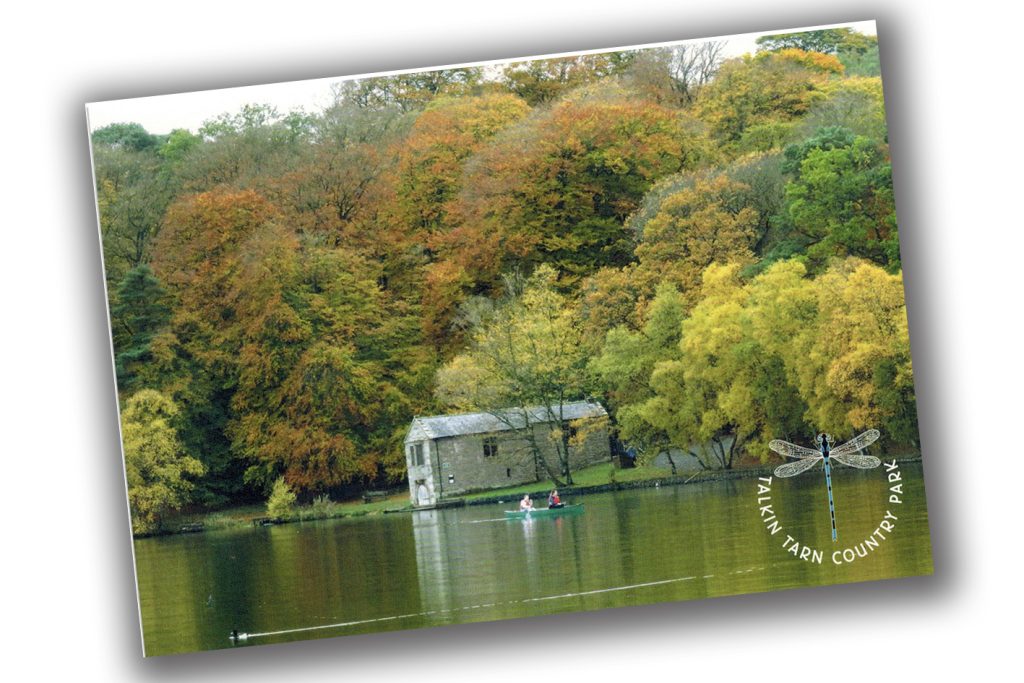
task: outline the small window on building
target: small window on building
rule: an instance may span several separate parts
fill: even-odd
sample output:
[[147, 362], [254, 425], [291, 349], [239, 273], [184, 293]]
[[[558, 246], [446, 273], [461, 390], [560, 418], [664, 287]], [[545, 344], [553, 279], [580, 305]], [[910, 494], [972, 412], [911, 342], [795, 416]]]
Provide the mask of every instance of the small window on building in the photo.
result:
[[415, 466], [424, 466], [424, 460], [423, 443], [418, 443], [410, 446], [410, 453], [412, 464]]
[[511, 470], [512, 469], [508, 468], [506, 470], [507, 477], [510, 478], [511, 478]]
[[498, 454], [498, 442], [496, 437], [485, 437], [483, 440], [483, 453], [484, 457], [496, 457]]

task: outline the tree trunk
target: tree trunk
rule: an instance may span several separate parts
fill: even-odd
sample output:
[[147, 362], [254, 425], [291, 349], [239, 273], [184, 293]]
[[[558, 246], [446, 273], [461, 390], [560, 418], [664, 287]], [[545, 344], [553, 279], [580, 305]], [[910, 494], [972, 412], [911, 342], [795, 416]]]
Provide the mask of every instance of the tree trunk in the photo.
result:
[[568, 432], [563, 425], [561, 428], [561, 439], [564, 456], [560, 453], [560, 457], [563, 461], [563, 466], [567, 484], [572, 485], [573, 483], [569, 456], [570, 452], [569, 437]]
[[677, 468], [675, 463], [671, 455], [671, 449], [667, 448], [665, 451], [666, 456], [670, 465], [671, 471], [673, 476], [677, 475]]
[[688, 449], [688, 453], [695, 458], [700, 466], [703, 470], [707, 470], [708, 468], [706, 464], [699, 454], [695, 452], [691, 449]]

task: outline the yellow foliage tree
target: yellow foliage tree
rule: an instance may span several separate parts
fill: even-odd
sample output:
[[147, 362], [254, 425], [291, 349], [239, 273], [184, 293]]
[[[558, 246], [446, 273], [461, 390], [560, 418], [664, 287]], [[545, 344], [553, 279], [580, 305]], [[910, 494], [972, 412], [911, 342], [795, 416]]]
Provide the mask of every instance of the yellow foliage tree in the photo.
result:
[[[651, 397], [635, 391], [630, 399], [640, 401], [616, 407], [625, 424], [638, 419], [667, 437], [667, 444], [690, 452], [708, 467], [731, 467], [736, 455], [744, 450], [767, 459], [770, 438], [792, 438], [824, 431], [843, 437], [868, 428], [880, 428], [891, 443], [916, 445], [916, 417], [907, 325], [901, 277], [858, 259], [846, 259], [816, 279], [810, 279], [804, 265], [796, 260], [779, 262], [745, 285], [739, 277], [740, 264], [712, 265], [704, 272], [701, 299], [682, 323], [677, 353], [656, 363], [650, 373]], [[635, 355], [646, 353], [631, 333], [617, 330], [609, 334], [606, 350], [595, 367], [605, 378], [629, 378]], [[629, 429], [643, 435], [642, 423]]]
[[916, 433], [916, 414], [913, 397], [913, 380], [902, 276], [856, 259], [846, 259], [815, 280], [808, 279], [803, 265], [794, 261], [776, 264], [751, 284], [756, 309], [755, 336], [771, 352], [782, 358], [788, 379], [808, 405], [806, 421], [819, 429], [841, 435], [880, 426], [897, 438]]
[[134, 533], [147, 533], [159, 530], [167, 514], [187, 503], [193, 486], [190, 477], [198, 477], [204, 473], [204, 467], [199, 461], [187, 455], [178, 438], [173, 422], [179, 411], [171, 400], [154, 390], [146, 389], [135, 394], [128, 400], [122, 413], [122, 432], [132, 527]]
[[750, 187], [721, 175], [707, 179], [697, 179], [692, 187], [684, 189], [665, 199], [656, 215], [642, 227], [642, 235], [635, 251], [640, 262], [639, 271], [658, 274], [658, 279], [671, 282], [681, 290], [691, 306], [696, 302], [704, 270], [716, 263], [731, 263], [743, 266], [753, 262], [752, 245], [758, 220], [758, 212], [748, 205], [745, 194]]
[[833, 56], [793, 49], [761, 53], [756, 56], [747, 55], [725, 62], [712, 82], [702, 89], [695, 105], [695, 111], [699, 118], [710, 125], [713, 133], [728, 149], [739, 151], [741, 141], [749, 130], [759, 127], [783, 125], [807, 113], [812, 106], [825, 98], [824, 90], [831, 76], [842, 72], [842, 64]]

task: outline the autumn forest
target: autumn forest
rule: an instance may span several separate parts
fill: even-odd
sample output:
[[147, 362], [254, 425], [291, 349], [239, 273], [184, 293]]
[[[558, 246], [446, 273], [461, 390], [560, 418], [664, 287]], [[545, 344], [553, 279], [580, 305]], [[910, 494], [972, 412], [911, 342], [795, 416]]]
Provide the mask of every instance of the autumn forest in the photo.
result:
[[201, 129], [156, 135], [131, 122], [94, 130], [92, 143], [132, 514], [155, 525], [165, 511], [191, 504], [206, 509], [264, 499], [280, 476], [299, 496], [342, 495], [399, 484], [406, 470], [402, 443], [411, 417], [592, 398], [607, 406], [615, 442], [648, 458], [670, 448], [694, 453], [707, 469], [772, 458], [766, 443], [776, 437], [802, 442], [822, 429], [844, 437], [869, 427], [881, 430], [886, 449], [917, 450], [917, 421], [877, 40], [844, 28], [759, 38], [757, 53], [725, 59], [719, 42], [406, 74], [343, 82], [334, 88], [332, 105], [314, 114], [254, 104], [207, 121]]

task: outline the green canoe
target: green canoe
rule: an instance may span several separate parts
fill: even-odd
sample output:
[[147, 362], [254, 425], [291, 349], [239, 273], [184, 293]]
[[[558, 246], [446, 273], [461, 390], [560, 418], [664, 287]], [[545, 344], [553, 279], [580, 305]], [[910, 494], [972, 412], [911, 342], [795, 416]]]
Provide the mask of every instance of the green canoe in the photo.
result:
[[584, 508], [583, 504], [566, 504], [557, 508], [536, 508], [528, 512], [516, 510], [514, 511], [505, 511], [505, 515], [506, 519], [519, 519], [556, 516], [570, 514], [575, 514], [582, 513]]

